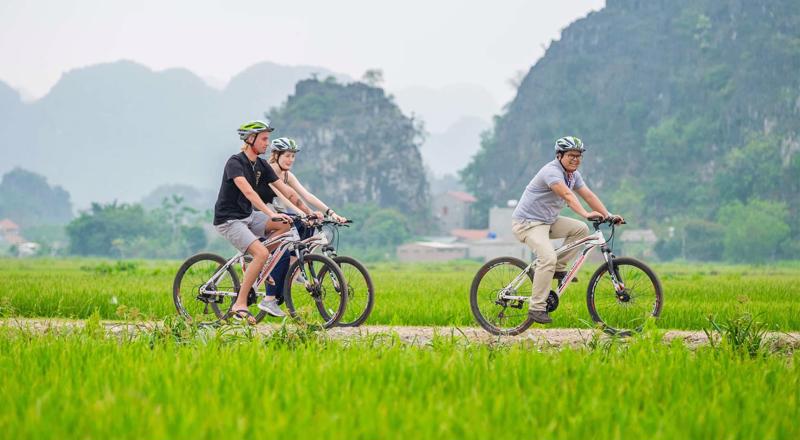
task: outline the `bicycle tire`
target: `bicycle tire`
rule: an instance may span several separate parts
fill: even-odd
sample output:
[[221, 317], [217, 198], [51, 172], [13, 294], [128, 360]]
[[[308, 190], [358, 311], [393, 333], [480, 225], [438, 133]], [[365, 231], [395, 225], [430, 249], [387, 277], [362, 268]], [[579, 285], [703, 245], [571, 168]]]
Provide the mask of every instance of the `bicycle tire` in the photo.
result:
[[[534, 323], [527, 315], [527, 302], [511, 305], [507, 302], [503, 305], [496, 302], [498, 291], [507, 285], [518, 275], [529, 266], [521, 260], [513, 257], [500, 257], [490, 260], [479, 269], [474, 278], [470, 290], [470, 307], [473, 315], [481, 326], [491, 334], [509, 336], [517, 335], [528, 329]], [[516, 323], [507, 328], [500, 327], [497, 323], [505, 318], [505, 312], [509, 307], [521, 310], [513, 322]], [[532, 288], [533, 278], [533, 273], [529, 270], [527, 277], [530, 284], [524, 283], [522, 288], [527, 290], [529, 295]], [[498, 315], [499, 321], [485, 316], [489, 310], [496, 310], [498, 307], [500, 311]], [[482, 312], [480, 302], [485, 303], [486, 306]], [[493, 279], [489, 280], [490, 273]]]
[[[613, 259], [616, 277], [624, 284], [625, 288], [622, 296], [616, 293], [609, 276], [604, 277], [608, 272], [608, 264], [602, 264], [591, 277], [587, 291], [587, 307], [594, 322], [601, 326], [606, 333], [625, 336], [630, 334], [634, 331], [641, 331], [646, 320], [651, 317], [656, 319], [660, 316], [663, 305], [663, 291], [660, 281], [652, 269], [644, 263], [633, 258], [625, 257]], [[602, 287], [602, 292], [597, 291]]]
[[[177, 312], [186, 319], [195, 320], [199, 314], [198, 312], [202, 307], [204, 316], [210, 308], [218, 320], [222, 319], [231, 305], [224, 306], [227, 300], [232, 304], [234, 299], [222, 298], [220, 302], [213, 301], [205, 302], [198, 299], [199, 288], [208, 281], [217, 270], [228, 262], [219, 255], [208, 253], [201, 253], [188, 258], [179, 268], [173, 282], [173, 299]], [[238, 292], [240, 288], [240, 283], [234, 267], [232, 266], [226, 270], [231, 282], [225, 282], [224, 288], [229, 289], [233, 292]]]
[[[312, 268], [317, 275], [315, 279], [305, 284], [296, 284], [294, 280], [300, 269], [300, 259], [296, 260], [290, 265], [283, 289], [286, 308], [293, 319], [313, 325], [318, 325], [324, 328], [330, 328], [336, 325], [344, 314], [347, 306], [347, 295], [341, 295], [347, 288], [347, 283], [339, 267], [333, 260], [326, 256], [317, 254], [306, 254], [303, 258], [303, 263], [307, 268]], [[319, 312], [319, 307], [333, 311], [326, 319]], [[266, 316], [266, 312], [260, 311], [255, 319], [259, 322]], [[337, 296], [330, 296], [335, 299], [326, 303], [325, 300], [331, 292]], [[330, 278], [322, 278], [326, 275]]]
[[[347, 256], [336, 256], [331, 259], [339, 266], [346, 281], [348, 294], [346, 312], [336, 325], [340, 327], [357, 327], [363, 324], [369, 316], [374, 306], [374, 286], [370, 274], [364, 265], [354, 258]], [[319, 311], [325, 319], [329, 318], [324, 308], [320, 308]], [[352, 266], [353, 270], [348, 270], [347, 266]]]

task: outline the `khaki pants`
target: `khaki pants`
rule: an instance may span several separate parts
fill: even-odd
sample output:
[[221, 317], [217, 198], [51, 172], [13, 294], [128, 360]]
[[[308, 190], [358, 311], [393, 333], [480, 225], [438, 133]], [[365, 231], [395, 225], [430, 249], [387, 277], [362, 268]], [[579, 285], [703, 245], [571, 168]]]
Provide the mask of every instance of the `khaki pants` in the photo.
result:
[[564, 244], [568, 244], [580, 239], [589, 235], [589, 227], [581, 221], [565, 217], [559, 216], [553, 224], [533, 221], [522, 221], [514, 220], [512, 224], [512, 232], [517, 239], [527, 245], [536, 255], [535, 269], [532, 292], [530, 300], [530, 310], [539, 311], [546, 311], [546, 302], [555, 271], [564, 271], [568, 262], [580, 251], [580, 247], [562, 255], [558, 259], [550, 239], [565, 238]]

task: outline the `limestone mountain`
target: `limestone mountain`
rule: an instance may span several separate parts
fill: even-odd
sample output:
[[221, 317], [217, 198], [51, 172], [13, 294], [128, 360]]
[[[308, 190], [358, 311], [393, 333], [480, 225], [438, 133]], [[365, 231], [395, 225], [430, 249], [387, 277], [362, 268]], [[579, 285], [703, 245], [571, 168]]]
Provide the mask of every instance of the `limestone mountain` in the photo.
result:
[[485, 138], [479, 153], [461, 175], [483, 208], [510, 199], [516, 199], [536, 171], [554, 156], [553, 145], [556, 138], [569, 134], [581, 137], [588, 147], [582, 167], [590, 186], [610, 202], [612, 209], [623, 211], [641, 224], [680, 216], [713, 217], [722, 202], [755, 198], [785, 202], [796, 219], [800, 205], [800, 67], [800, 9], [796, 0], [678, 0], [672, 1], [608, 0], [605, 8], [571, 24], [527, 73], [506, 113], [497, 118], [492, 135]]
[[351, 203], [375, 202], [379, 207], [394, 207], [409, 214], [426, 215], [429, 203], [428, 186], [420, 153], [421, 133], [412, 118], [405, 116], [394, 102], [387, 97], [383, 89], [360, 83], [341, 84], [332, 80], [323, 81], [311, 79], [299, 82], [284, 106], [269, 112], [277, 128], [273, 136], [288, 136], [296, 138], [302, 147], [295, 165], [296, 173], [311, 191], [335, 206]]

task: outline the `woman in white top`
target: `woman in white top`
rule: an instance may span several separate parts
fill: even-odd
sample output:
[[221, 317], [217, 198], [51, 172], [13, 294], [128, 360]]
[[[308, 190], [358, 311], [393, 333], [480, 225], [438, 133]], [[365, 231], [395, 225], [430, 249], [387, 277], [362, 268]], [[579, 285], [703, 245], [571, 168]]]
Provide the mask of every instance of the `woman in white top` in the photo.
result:
[[[315, 212], [317, 218], [323, 218], [322, 213], [333, 220], [342, 223], [348, 220], [337, 214], [327, 205], [305, 188], [291, 171], [296, 155], [300, 148], [294, 139], [282, 137], [272, 141], [270, 146], [271, 154], [268, 162], [281, 182], [295, 189], [299, 196], [312, 206], [318, 208], [322, 212]], [[267, 295], [277, 297], [280, 304], [283, 299], [283, 287], [290, 263], [295, 258], [284, 255], [273, 270], [274, 285], [267, 285]], [[276, 196], [272, 202], [273, 206], [280, 211], [298, 213], [303, 212], [278, 191], [275, 191]], [[301, 222], [296, 222], [295, 226], [300, 234], [301, 238], [307, 238], [313, 231], [304, 227]]]
[[[322, 211], [324, 215], [340, 223], [345, 222], [346, 218], [340, 216], [334, 212], [331, 208], [310, 192], [302, 185], [294, 174], [290, 171], [296, 158], [296, 154], [301, 149], [294, 139], [282, 137], [272, 141], [270, 146], [271, 154], [268, 162], [271, 166], [282, 182], [288, 185], [296, 191], [306, 202]], [[297, 208], [287, 199], [278, 192], [276, 192], [278, 203], [274, 202], [273, 203], [288, 210], [292, 210], [296, 213], [302, 212]]]

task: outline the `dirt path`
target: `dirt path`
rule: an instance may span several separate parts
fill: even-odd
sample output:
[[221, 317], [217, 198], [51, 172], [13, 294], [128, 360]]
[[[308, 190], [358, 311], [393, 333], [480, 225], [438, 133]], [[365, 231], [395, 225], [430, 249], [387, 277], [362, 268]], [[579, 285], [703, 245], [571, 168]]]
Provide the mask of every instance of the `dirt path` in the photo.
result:
[[[456, 328], [452, 327], [387, 326], [370, 325], [357, 328], [336, 328], [325, 331], [326, 336], [336, 339], [379, 337], [395, 337], [405, 343], [420, 345], [430, 344], [435, 335], [460, 339], [481, 343], [504, 343], [527, 342], [539, 346], [580, 346], [591, 342], [593, 338], [608, 339], [607, 335], [597, 330], [568, 328], [532, 328], [521, 335], [501, 337], [493, 336], [481, 328], [475, 327]], [[7, 318], [0, 320], [0, 326], [8, 326], [44, 332], [55, 330], [66, 330], [82, 328], [87, 321], [55, 318]], [[692, 347], [709, 343], [707, 336], [703, 331], [677, 330], [667, 330], [664, 335], [665, 344], [677, 339]], [[120, 321], [100, 321], [109, 334], [147, 330], [156, 327], [157, 322], [144, 322], [128, 323]], [[800, 348], [800, 331], [791, 333], [773, 333], [769, 335], [795, 348]], [[262, 324], [255, 327], [258, 333], [269, 334], [279, 329], [278, 325]]]

